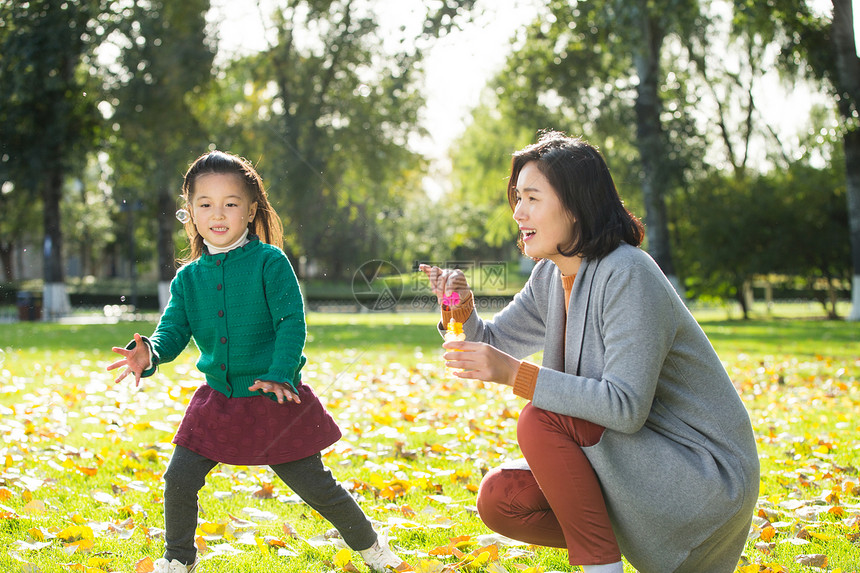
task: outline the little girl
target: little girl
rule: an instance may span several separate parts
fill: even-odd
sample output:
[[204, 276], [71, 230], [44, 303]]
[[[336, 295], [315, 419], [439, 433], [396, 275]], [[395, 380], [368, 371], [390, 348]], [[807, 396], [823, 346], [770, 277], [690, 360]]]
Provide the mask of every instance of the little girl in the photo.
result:
[[333, 524], [350, 547], [358, 551], [372, 571], [405, 570], [409, 567], [382, 542], [360, 507], [323, 464], [320, 452], [341, 438], [340, 429], [309, 386], [302, 382], [300, 372], [307, 359], [303, 356], [306, 328], [301, 291], [289, 260], [281, 249], [283, 232], [279, 218], [269, 202], [261, 178], [247, 160], [215, 150], [198, 158], [184, 175], [183, 196], [191, 216], [185, 227], [191, 244], [190, 256], [170, 285], [171, 296], [154, 334], [149, 338], [136, 335], [126, 348], [113, 347], [113, 351], [125, 357], [107, 366], [108, 370], [125, 367], [115, 383], [132, 373], [138, 386], [142, 377], [152, 376], [157, 366], [177, 358], [192, 337], [201, 353], [197, 365], [207, 380], [193, 395], [173, 441], [176, 447], [164, 476], [165, 553], [155, 564], [155, 573], [189, 573], [196, 566], [197, 495], [210, 471], [219, 463], [239, 465], [268, 465], [305, 502]]

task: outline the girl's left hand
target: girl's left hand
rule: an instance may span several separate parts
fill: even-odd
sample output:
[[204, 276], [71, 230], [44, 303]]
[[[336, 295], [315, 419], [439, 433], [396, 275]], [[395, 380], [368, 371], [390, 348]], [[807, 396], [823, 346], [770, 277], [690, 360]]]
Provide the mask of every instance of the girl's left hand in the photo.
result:
[[454, 375], [460, 378], [473, 379], [503, 384], [512, 387], [520, 365], [520, 361], [490, 345], [482, 342], [452, 341], [442, 344], [443, 348], [450, 350], [442, 356], [446, 361], [446, 366], [455, 369], [462, 369], [462, 371], [455, 371]]
[[297, 394], [293, 392], [291, 387], [287, 384], [274, 382], [265, 380], [256, 380], [254, 384], [249, 387], [249, 391], [255, 391], [260, 390], [265, 393], [273, 393], [276, 395], [278, 403], [283, 404], [285, 400], [300, 404], [301, 400]]

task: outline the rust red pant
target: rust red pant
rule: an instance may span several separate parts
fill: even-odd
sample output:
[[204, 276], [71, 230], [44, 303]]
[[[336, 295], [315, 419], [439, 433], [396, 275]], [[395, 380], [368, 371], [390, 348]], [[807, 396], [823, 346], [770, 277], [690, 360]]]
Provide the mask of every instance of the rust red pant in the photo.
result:
[[613, 563], [622, 559], [609, 519], [599, 482], [581, 447], [597, 444], [605, 428], [587, 421], [542, 410], [529, 403], [520, 414], [517, 429], [518, 443], [531, 470], [498, 468], [491, 470], [483, 479], [478, 493], [477, 506], [480, 517], [489, 528], [513, 539], [537, 545], [567, 548], [571, 565], [589, 565]]

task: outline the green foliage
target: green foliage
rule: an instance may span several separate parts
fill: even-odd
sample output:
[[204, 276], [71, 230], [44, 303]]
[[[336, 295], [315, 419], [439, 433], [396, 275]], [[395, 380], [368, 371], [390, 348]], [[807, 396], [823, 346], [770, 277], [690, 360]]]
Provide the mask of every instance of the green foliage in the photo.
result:
[[74, 257], [78, 260], [80, 276], [103, 276], [106, 250], [116, 239], [116, 225], [112, 216], [112, 195], [106, 183], [104, 172], [106, 156], [97, 157], [93, 156], [82, 174], [82, 178], [69, 181], [65, 187], [61, 209], [67, 258]]
[[67, 168], [79, 163], [92, 139], [98, 122], [93, 94], [88, 95], [87, 90], [92, 87], [88, 71], [82, 64], [84, 56], [91, 53], [95, 31], [102, 6], [94, 0], [71, 3], [52, 0], [40, 0], [31, 2], [4, 2], [0, 8], [0, 18], [5, 23], [0, 29], [0, 82], [3, 86], [0, 110], [0, 141], [3, 147], [2, 176], [35, 193], [41, 179], [55, 164]]
[[482, 245], [493, 247], [507, 246], [509, 253], [516, 252], [510, 247], [516, 244], [517, 228], [512, 221], [506, 193], [510, 166], [510, 158], [514, 151], [531, 142], [534, 135], [532, 131], [509, 123], [496, 109], [486, 105], [474, 110], [472, 123], [451, 150], [453, 191], [447, 201], [454, 205], [468, 205], [467, 209], [452, 210], [448, 223], [451, 228], [448, 234], [452, 240], [451, 247], [460, 252], [480, 253]]
[[[513, 137], [524, 126], [559, 129], [573, 135], [583, 135], [603, 151], [624, 197], [629, 198], [629, 207], [647, 220], [648, 248], [667, 272], [672, 272], [664, 200], [674, 194], [691, 168], [701, 165], [703, 144], [690, 112], [696, 101], [688, 87], [690, 74], [677, 65], [681, 47], [699, 28], [698, 2], [682, 1], [650, 2], [570, 2], [550, 1], [544, 14], [525, 29], [506, 65], [494, 81], [503, 123]], [[664, 66], [671, 72], [661, 72]]]
[[[107, 71], [108, 99], [114, 130], [109, 141], [113, 171], [115, 203], [126, 210], [140, 208], [133, 224], [142, 236], [135, 240], [136, 251], [155, 247], [160, 280], [171, 280], [178, 252], [174, 247], [174, 235], [179, 227], [175, 217], [181, 186], [181, 177], [193, 159], [208, 150], [209, 138], [192, 111], [191, 100], [199, 95], [210, 79], [215, 49], [206, 40], [206, 12], [209, 8], [209, 0], [159, 0], [144, 4], [137, 3], [121, 13], [113, 39], [121, 47], [118, 61]], [[134, 253], [136, 260], [151, 260], [152, 256], [142, 256], [139, 251]], [[124, 217], [118, 220], [127, 228], [132, 221]], [[122, 241], [129, 248], [132, 241]]]
[[850, 265], [847, 213], [842, 175], [837, 168], [818, 169], [802, 163], [795, 163], [788, 170], [741, 179], [715, 174], [696, 183], [694, 190], [675, 207], [685, 215], [678, 227], [680, 255], [688, 272], [687, 285], [690, 296], [717, 295], [741, 298], [743, 284], [755, 275], [776, 274], [807, 277], [811, 282], [818, 278], [848, 281]]
[[[408, 221], [404, 214], [416, 214], [427, 201], [420, 186], [425, 162], [405, 146], [411, 134], [417, 132], [418, 112], [424, 101], [416, 87], [420, 78], [422, 53], [411, 46], [415, 38], [384, 38], [371, 7], [353, 2], [310, 2], [291, 0], [276, 6], [271, 16], [273, 42], [265, 51], [231, 62], [220, 75], [198, 114], [213, 137], [258, 160], [258, 167], [267, 183], [275, 205], [285, 222], [287, 251], [295, 258], [303, 256], [317, 265], [324, 276], [336, 278], [350, 276], [363, 261], [380, 258], [403, 263], [426, 249], [422, 246], [405, 246], [403, 236], [416, 236], [416, 228], [427, 227], [430, 221]], [[446, 2], [442, 8], [447, 13], [436, 19], [433, 11], [428, 11], [428, 31], [437, 34], [453, 25], [452, 15], [471, 2]], [[205, 111], [231, 109], [226, 116]], [[419, 232], [422, 242], [429, 239]]]
[[[858, 107], [860, 103], [860, 63], [856, 51], [856, 27], [853, 20], [853, 3], [849, 0], [833, 0], [830, 14], [817, 11], [811, 2], [790, 2], [779, 0], [768, 3], [767, 9], [760, 3], [735, 0], [736, 15], [735, 24], [740, 33], [756, 38], [763, 38], [780, 47], [780, 69], [790, 74], [800, 73], [820, 81], [821, 85], [831, 93], [840, 116], [839, 129], [844, 151], [844, 163], [851, 249], [851, 266], [854, 277], [860, 273], [860, 170], [860, 133], [858, 129]], [[860, 310], [855, 308], [850, 316], [851, 320], [860, 320]], [[857, 300], [856, 291], [853, 298]]]
[[[29, 2], [2, 2], [0, 8], [0, 79], [0, 164], [0, 181], [12, 183], [16, 192], [31, 199], [42, 196], [43, 230], [47, 241], [45, 275], [49, 282], [63, 282], [62, 235], [60, 227], [60, 206], [64, 176], [69, 170], [83, 166], [87, 152], [93, 148], [100, 123], [96, 107], [98, 84], [94, 82], [86, 62], [91, 57], [101, 30], [100, 20], [105, 9], [103, 0], [83, 0], [79, 2], [66, 2], [58, 0], [36, 0]], [[2, 218], [15, 217], [17, 212], [3, 210]]]
[[11, 181], [5, 181], [0, 189], [0, 263], [3, 267], [4, 280], [11, 281], [16, 279], [13, 273], [12, 262], [12, 255], [14, 247], [23, 241], [36, 239], [37, 234], [33, 231], [39, 228], [40, 204], [39, 200], [26, 189], [19, 188]]
[[828, 78], [835, 82], [836, 70], [829, 35], [829, 18], [816, 14], [812, 7], [813, 3], [807, 1], [787, 0], [771, 0], [765, 4], [754, 0], [733, 0], [733, 32], [738, 37], [755, 38], [758, 45], [775, 45], [779, 48], [779, 63], [789, 75], [806, 75], [819, 79]]

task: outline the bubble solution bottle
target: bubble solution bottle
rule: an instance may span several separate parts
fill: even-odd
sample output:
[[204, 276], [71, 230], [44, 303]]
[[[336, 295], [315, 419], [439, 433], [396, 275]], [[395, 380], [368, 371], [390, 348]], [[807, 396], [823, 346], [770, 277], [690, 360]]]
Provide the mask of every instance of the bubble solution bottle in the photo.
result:
[[[445, 342], [456, 341], [463, 341], [467, 339], [463, 331], [462, 323], [460, 323], [451, 318], [447, 325], [444, 337]], [[446, 369], [450, 375], [456, 370], [452, 368], [446, 368]]]

